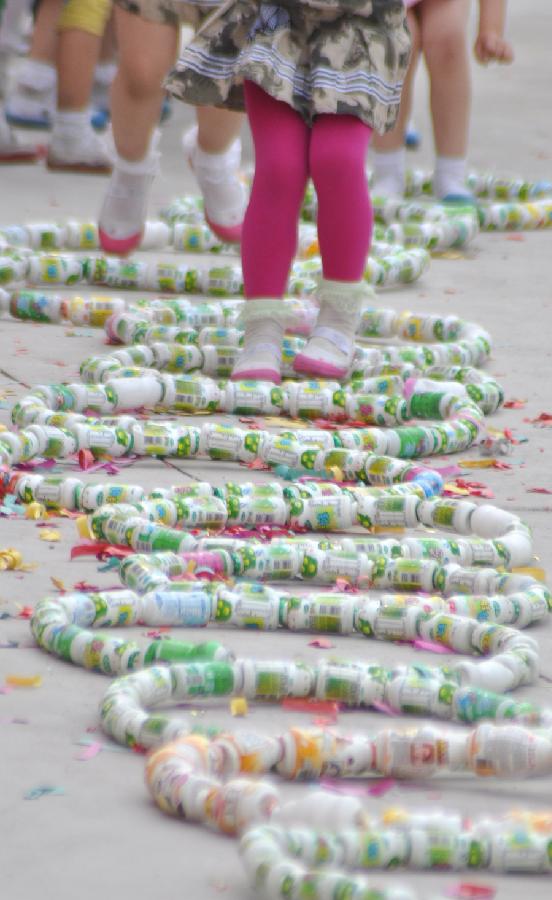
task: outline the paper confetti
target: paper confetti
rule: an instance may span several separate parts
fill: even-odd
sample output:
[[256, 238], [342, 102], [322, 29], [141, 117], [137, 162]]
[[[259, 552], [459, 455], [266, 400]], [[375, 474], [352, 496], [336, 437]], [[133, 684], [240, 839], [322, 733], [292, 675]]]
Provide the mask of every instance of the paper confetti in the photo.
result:
[[25, 676], [14, 674], [9, 674], [5, 676], [6, 684], [13, 687], [39, 687], [42, 683], [42, 676], [40, 675]]
[[469, 898], [493, 898], [496, 893], [496, 889], [490, 886], [468, 882], [460, 882], [445, 889], [445, 896], [452, 898], [456, 898], [456, 900], [469, 900]]
[[336, 716], [340, 709], [340, 704], [334, 701], [316, 700], [312, 700], [297, 698], [285, 698], [281, 704], [282, 708], [288, 710], [297, 712], [316, 713], [327, 714]]
[[19, 569], [21, 568], [23, 559], [21, 553], [13, 548], [9, 548], [4, 550], [0, 550], [0, 570]]
[[74, 756], [76, 760], [83, 761], [87, 761], [93, 758], [99, 754], [104, 748], [104, 743], [97, 741], [93, 741], [86, 747]]
[[45, 528], [41, 531], [39, 536], [41, 540], [49, 542], [56, 542], [60, 541], [61, 537], [61, 533], [57, 530], [49, 528]]
[[237, 697], [230, 700], [230, 711], [233, 717], [245, 717], [248, 713], [248, 707], [247, 700], [242, 697]]
[[507, 409], [516, 409], [523, 408], [527, 405], [527, 400], [512, 399], [504, 402], [503, 406]]
[[330, 641], [329, 639], [325, 638], [316, 638], [308, 643], [308, 647], [309, 646], [321, 649], [330, 649], [335, 647], [335, 644]]
[[34, 800], [47, 795], [59, 796], [64, 795], [65, 792], [63, 788], [55, 786], [46, 785], [42, 785], [33, 788], [24, 794], [24, 799], [30, 800]]
[[64, 583], [64, 582], [57, 578], [50, 575], [50, 579], [55, 588], [61, 593], [65, 593], [67, 589]]
[[37, 520], [42, 519], [46, 517], [46, 509], [44, 505], [38, 502], [34, 501], [26, 505], [25, 512], [25, 517], [29, 519]]

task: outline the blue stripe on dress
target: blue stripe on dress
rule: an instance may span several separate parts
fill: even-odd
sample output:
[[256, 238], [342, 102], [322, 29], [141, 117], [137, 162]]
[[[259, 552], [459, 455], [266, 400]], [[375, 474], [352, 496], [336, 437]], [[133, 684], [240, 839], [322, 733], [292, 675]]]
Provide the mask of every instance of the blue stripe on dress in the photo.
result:
[[181, 62], [201, 76], [211, 78], [215, 80], [226, 79], [249, 62], [269, 63], [279, 78], [288, 83], [295, 94], [309, 100], [315, 88], [333, 90], [340, 94], [364, 92], [375, 97], [386, 106], [400, 101], [402, 81], [390, 84], [374, 73], [364, 73], [357, 71], [349, 73], [336, 71], [327, 67], [319, 66], [311, 70], [308, 76], [298, 73], [296, 66], [277, 53], [274, 48], [264, 48], [258, 44], [244, 49], [234, 58], [230, 60], [210, 54], [192, 46], [188, 47], [181, 58]]

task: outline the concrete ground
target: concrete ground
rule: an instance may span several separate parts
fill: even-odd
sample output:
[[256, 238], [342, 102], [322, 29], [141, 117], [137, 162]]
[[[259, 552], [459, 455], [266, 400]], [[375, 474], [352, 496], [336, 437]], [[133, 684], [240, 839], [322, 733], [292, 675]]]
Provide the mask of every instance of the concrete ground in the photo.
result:
[[[150, 802], [143, 785], [143, 758], [109, 744], [98, 756], [82, 761], [83, 740], [101, 740], [97, 710], [108, 680], [50, 658], [34, 646], [26, 620], [14, 616], [53, 589], [51, 578], [60, 579], [68, 589], [81, 580], [106, 588], [118, 582], [113, 573], [99, 573], [96, 560], [69, 561], [70, 548], [78, 541], [73, 520], [55, 519], [52, 523], [62, 534], [58, 543], [40, 541], [40, 531], [31, 520], [0, 518], [0, 548], [16, 547], [33, 567], [29, 572], [0, 572], [0, 686], [8, 674], [42, 675], [42, 687], [0, 694], [0, 890], [9, 900], [27, 900], [39, 892], [43, 900], [109, 897], [213, 900], [219, 896], [232, 900], [251, 897], [233, 841], [164, 817]], [[551, 497], [531, 489], [552, 491], [551, 430], [528, 422], [543, 412], [552, 413], [550, 336], [552, 329], [550, 274], [552, 232], [480, 235], [466, 253], [435, 260], [419, 284], [380, 295], [383, 306], [455, 313], [480, 323], [494, 336], [494, 352], [488, 369], [504, 386], [507, 398], [526, 401], [523, 408], [501, 410], [490, 423], [497, 428], [511, 428], [517, 438], [526, 440], [515, 447], [508, 470], [466, 470], [466, 477], [484, 482], [494, 493], [498, 504], [521, 515], [534, 529], [536, 564], [550, 570]], [[475, 92], [470, 157], [473, 167], [532, 180], [552, 177], [552, 118], [550, 110], [552, 8], [546, 0], [511, 4], [509, 31], [517, 53], [514, 67], [474, 71]], [[90, 354], [104, 352], [102, 332], [80, 328], [30, 325], [3, 318], [0, 329], [0, 422], [9, 423], [9, 407], [32, 384], [76, 380], [79, 363]], [[105, 184], [104, 178], [51, 175], [38, 166], [0, 169], [0, 224], [75, 218], [94, 220]], [[454, 778], [394, 788], [382, 798], [367, 800], [374, 811], [389, 806], [459, 809], [465, 815], [497, 814], [516, 808], [551, 809], [552, 779], [502, 782]], [[550, 898], [550, 880], [543, 877], [503, 877], [492, 874], [407, 874], [375, 876], [378, 885], [397, 880], [417, 888], [421, 898], [444, 897], [461, 881], [492, 886], [500, 900], [518, 900], [527, 888], [535, 900]], [[180, 131], [192, 113], [174, 104], [173, 117], [163, 131], [163, 172], [153, 188], [152, 212], [169, 199], [195, 189], [180, 155]], [[330, 653], [308, 647], [307, 635], [212, 632], [240, 655], [319, 661]], [[226, 479], [264, 475], [196, 462], [180, 466], [181, 473], [157, 460], [123, 469], [119, 479], [151, 486], [195, 478], [221, 483]], [[334, 640], [340, 658], [376, 659], [386, 663], [424, 658], [407, 648], [372, 644], [354, 637]], [[552, 672], [552, 630], [548, 624], [534, 630], [540, 644], [542, 678], [520, 694], [543, 704], [549, 703]], [[307, 716], [252, 704], [244, 728], [277, 731], [308, 720]], [[416, 121], [424, 136], [423, 149], [411, 157], [413, 165], [431, 164], [425, 77], [418, 82]], [[381, 728], [388, 724], [381, 715], [341, 714], [339, 724], [344, 730]], [[199, 720], [236, 727], [226, 703], [197, 713]], [[28, 800], [24, 795], [41, 785], [59, 788], [61, 793]], [[80, 475], [73, 464], [63, 464], [63, 472]], [[287, 796], [309, 788], [284, 787]]]

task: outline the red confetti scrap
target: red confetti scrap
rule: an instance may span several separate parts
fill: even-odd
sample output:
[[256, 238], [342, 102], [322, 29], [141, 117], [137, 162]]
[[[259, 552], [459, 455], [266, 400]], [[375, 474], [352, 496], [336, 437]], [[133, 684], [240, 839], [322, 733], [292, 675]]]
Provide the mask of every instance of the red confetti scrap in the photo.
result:
[[460, 882], [455, 885], [453, 885], [446, 889], [446, 896], [460, 900], [470, 900], [470, 898], [493, 898], [496, 893], [496, 889], [491, 886], [467, 882]]
[[336, 646], [331, 641], [326, 638], [316, 638], [308, 643], [308, 647], [309, 646], [321, 649], [330, 649]]
[[523, 234], [515, 233], [514, 233], [506, 235], [506, 240], [514, 242], [521, 242], [525, 241], [525, 238]]
[[340, 704], [334, 701], [314, 700], [310, 700], [298, 698], [285, 698], [281, 704], [282, 708], [292, 711], [298, 712], [315, 713], [319, 713], [323, 715], [337, 716], [340, 709]]
[[32, 606], [23, 606], [18, 613], [17, 618], [28, 619], [32, 617], [34, 611]]
[[382, 778], [377, 780], [367, 788], [367, 792], [369, 795], [377, 797], [382, 796], [395, 787], [397, 783], [396, 779], [392, 778]]
[[[461, 478], [454, 479], [454, 484], [459, 488], [468, 492], [472, 496], [476, 496], [490, 499], [494, 499], [494, 494], [484, 483], [476, 481], [471, 481]], [[458, 496], [453, 492], [449, 492], [445, 489], [444, 496]]]
[[107, 542], [95, 541], [88, 541], [74, 546], [71, 550], [70, 556], [71, 560], [84, 556], [88, 556], [92, 555], [101, 560], [110, 557], [123, 557], [135, 553], [134, 548], [116, 545], [112, 545]]
[[254, 470], [265, 471], [269, 471], [270, 467], [264, 463], [261, 459], [256, 459], [249, 463], [241, 463], [249, 469]]
[[337, 722], [337, 717], [326, 717], [322, 716], [320, 717], [316, 717], [312, 719], [312, 724], [317, 727], [324, 728], [334, 726]]
[[87, 449], [82, 449], [78, 451], [78, 459], [81, 470], [86, 470], [90, 468], [95, 463], [95, 459], [91, 451]]
[[552, 423], [552, 414], [546, 412], [542, 412], [536, 417], [532, 419], [524, 419], [524, 421], [534, 424], [548, 425]]
[[96, 592], [101, 590], [100, 586], [88, 583], [88, 582], [82, 580], [74, 584], [73, 589], [80, 592]]
[[552, 490], [546, 489], [548, 488], [536, 487], [532, 487], [534, 488], [528, 488], [526, 492], [540, 494], [552, 495]]
[[504, 408], [511, 409], [517, 409], [526, 407], [527, 400], [512, 399], [504, 402]]

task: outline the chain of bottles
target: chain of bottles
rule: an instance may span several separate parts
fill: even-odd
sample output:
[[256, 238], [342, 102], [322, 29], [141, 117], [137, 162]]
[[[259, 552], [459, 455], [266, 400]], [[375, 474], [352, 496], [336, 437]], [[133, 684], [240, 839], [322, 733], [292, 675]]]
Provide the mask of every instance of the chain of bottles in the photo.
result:
[[[309, 889], [309, 897], [362, 896], [368, 889], [363, 878], [339, 869], [361, 867], [363, 847], [376, 867], [392, 861], [416, 868], [435, 868], [448, 852], [451, 866], [548, 873], [551, 843], [528, 822], [517, 857], [512, 826], [439, 826], [414, 822], [379, 832], [376, 844], [356, 800], [320, 794], [286, 807], [273, 783], [247, 777], [274, 772], [289, 779], [386, 775], [403, 778], [453, 772], [502, 777], [539, 775], [552, 772], [552, 714], [506, 693], [537, 680], [539, 665], [537, 642], [519, 630], [546, 619], [552, 606], [549, 591], [529, 574], [510, 571], [532, 561], [531, 532], [517, 517], [490, 505], [443, 499], [440, 473], [410, 460], [465, 449], [484, 438], [485, 418], [503, 402], [501, 386], [478, 370], [490, 354], [490, 338], [482, 328], [457, 318], [365, 309], [358, 339], [394, 339], [408, 343], [359, 345], [348, 383], [284, 381], [283, 386], [225, 381], [240, 347], [239, 299], [194, 304], [184, 297], [134, 302], [129, 310], [118, 297], [63, 297], [40, 288], [81, 283], [117, 288], [237, 297], [242, 289], [239, 266], [211, 267], [98, 257], [95, 226], [72, 222], [0, 229], [0, 309], [19, 319], [105, 326], [109, 340], [126, 346], [83, 361], [80, 384], [38, 385], [13, 408], [14, 430], [0, 434], [1, 487], [24, 501], [85, 512], [88, 537], [135, 550], [121, 565], [122, 590], [59, 595], [38, 601], [30, 623], [39, 646], [67, 661], [118, 677], [109, 686], [101, 706], [102, 726], [117, 742], [155, 749], [147, 764], [147, 783], [163, 810], [243, 838], [242, 855], [253, 884], [274, 899]], [[443, 666], [327, 662], [314, 667], [278, 660], [237, 659], [219, 642], [186, 643], [169, 638], [142, 645], [93, 630], [142, 623], [150, 625], [276, 629], [420, 643], [454, 650], [469, 657]], [[464, 246], [483, 227], [542, 227], [552, 221], [549, 185], [516, 187], [519, 204], [496, 204], [452, 216], [433, 205], [376, 203], [381, 231], [365, 279], [374, 284], [404, 283], [420, 276], [433, 250]], [[199, 733], [192, 718], [180, 720], [159, 707], [213, 696], [273, 702], [292, 698], [435, 717], [471, 726], [461, 731], [430, 726], [349, 736], [326, 730], [292, 728], [282, 735]], [[95, 484], [15, 470], [20, 462], [68, 457], [87, 449], [98, 459], [128, 455], [263, 462], [295, 483], [157, 488], [148, 494], [134, 485]], [[284, 376], [291, 376], [293, 358], [317, 316], [309, 296], [321, 267], [311, 226], [316, 198], [306, 194], [300, 253], [290, 283], [288, 335], [283, 352]], [[178, 202], [146, 230], [144, 249], [222, 250], [198, 221], [196, 201]], [[210, 423], [197, 427], [161, 418], [198, 412], [312, 419], [312, 427], [281, 432]], [[263, 581], [301, 581], [322, 590], [287, 593]], [[384, 900], [401, 900], [413, 894], [391, 886], [378, 892]], [[348, 842], [315, 834], [312, 824], [348, 834]], [[377, 534], [388, 529], [416, 529], [414, 537], [384, 538]], [[334, 869], [316, 868], [320, 840]], [[476, 189], [504, 198], [500, 182]], [[316, 427], [321, 418], [336, 421], [335, 431]], [[308, 814], [315, 815], [306, 829], [291, 828]], [[523, 214], [494, 210], [496, 206], [523, 208]], [[154, 412], [147, 420], [131, 414], [145, 408]]]

